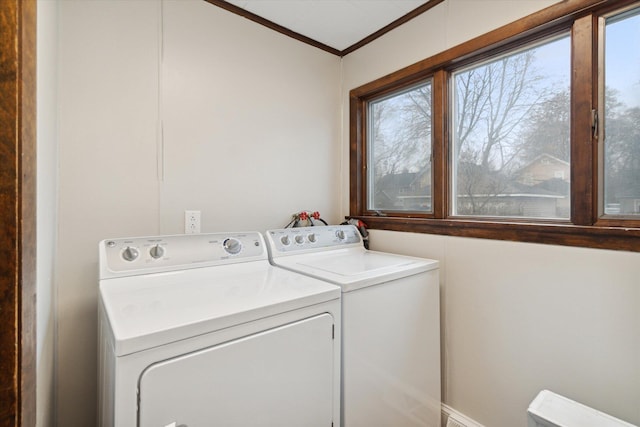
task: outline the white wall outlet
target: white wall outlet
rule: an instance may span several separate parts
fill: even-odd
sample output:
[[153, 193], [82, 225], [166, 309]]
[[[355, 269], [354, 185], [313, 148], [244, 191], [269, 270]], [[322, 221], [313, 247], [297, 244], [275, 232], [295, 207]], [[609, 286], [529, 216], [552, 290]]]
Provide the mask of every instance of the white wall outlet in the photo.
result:
[[201, 212], [194, 210], [185, 210], [185, 234], [193, 234], [200, 233], [201, 229]]

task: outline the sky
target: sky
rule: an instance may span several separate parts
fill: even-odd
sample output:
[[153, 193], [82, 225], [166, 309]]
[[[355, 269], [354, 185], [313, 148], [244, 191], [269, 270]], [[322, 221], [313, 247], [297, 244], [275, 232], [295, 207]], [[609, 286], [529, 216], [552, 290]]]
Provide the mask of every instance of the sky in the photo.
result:
[[605, 40], [605, 72], [606, 86], [615, 88], [619, 91], [621, 100], [629, 107], [640, 107], [640, 13], [620, 20], [613, 18], [607, 22]]

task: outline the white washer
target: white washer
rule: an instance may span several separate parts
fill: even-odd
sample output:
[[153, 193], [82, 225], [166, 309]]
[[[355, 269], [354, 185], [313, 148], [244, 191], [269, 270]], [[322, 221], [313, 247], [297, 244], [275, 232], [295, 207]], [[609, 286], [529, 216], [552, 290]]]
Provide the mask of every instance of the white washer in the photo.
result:
[[340, 416], [340, 289], [323, 281], [301, 276], [269, 265], [264, 238], [257, 232], [184, 235], [103, 240], [99, 245], [100, 282], [99, 287], [99, 426], [107, 427], [291, 426], [338, 427]]
[[365, 250], [360, 234], [354, 226], [339, 226], [291, 228], [267, 231], [267, 240], [272, 264], [338, 285], [342, 288], [342, 421], [344, 427], [379, 427], [440, 426], [441, 408], [440, 375], [439, 272], [437, 261]]

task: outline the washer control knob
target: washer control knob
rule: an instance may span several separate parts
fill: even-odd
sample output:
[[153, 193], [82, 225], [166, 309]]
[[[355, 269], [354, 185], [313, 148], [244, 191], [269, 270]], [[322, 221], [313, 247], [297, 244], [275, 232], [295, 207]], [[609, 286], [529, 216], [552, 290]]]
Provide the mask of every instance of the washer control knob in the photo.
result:
[[131, 262], [138, 258], [139, 254], [139, 251], [134, 247], [128, 246], [123, 250], [122, 254], [122, 258], [127, 261]]
[[316, 241], [316, 235], [314, 233], [310, 233], [307, 237], [308, 241], [312, 243], [315, 243]]
[[151, 248], [149, 252], [150, 256], [154, 259], [158, 259], [162, 257], [164, 254], [165, 250], [160, 245], [156, 245]]
[[232, 255], [235, 255], [241, 252], [242, 248], [242, 245], [240, 241], [234, 238], [228, 238], [224, 240], [223, 245], [224, 250], [228, 253]]
[[281, 243], [285, 246], [287, 246], [291, 244], [289, 236], [285, 235], [283, 235], [280, 239]]
[[339, 229], [340, 230], [337, 230], [335, 234], [338, 239], [340, 240], [344, 240], [345, 238], [345, 234], [343, 230]]
[[295, 242], [298, 244], [303, 244], [304, 242], [304, 236], [300, 235], [296, 235], [295, 238]]

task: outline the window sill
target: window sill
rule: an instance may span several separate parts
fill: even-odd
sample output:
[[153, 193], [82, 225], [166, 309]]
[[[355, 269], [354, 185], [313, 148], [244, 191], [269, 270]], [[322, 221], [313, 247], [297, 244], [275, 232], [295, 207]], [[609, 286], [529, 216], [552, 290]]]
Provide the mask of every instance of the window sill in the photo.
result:
[[468, 219], [433, 219], [375, 216], [349, 216], [363, 221], [369, 229], [374, 229], [477, 238], [582, 247], [640, 252], [640, 228], [600, 226], [579, 226], [570, 224], [530, 223], [507, 221], [487, 221]]

